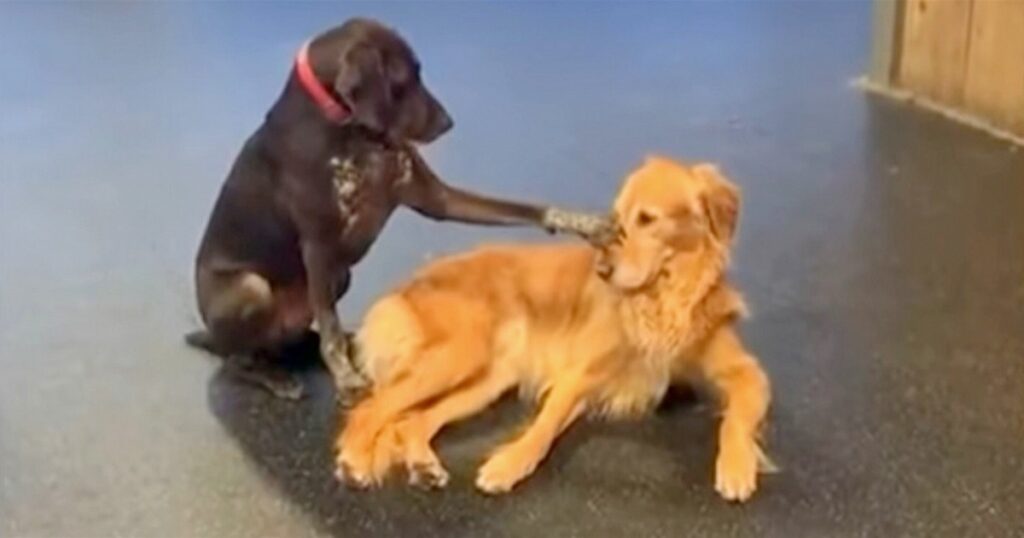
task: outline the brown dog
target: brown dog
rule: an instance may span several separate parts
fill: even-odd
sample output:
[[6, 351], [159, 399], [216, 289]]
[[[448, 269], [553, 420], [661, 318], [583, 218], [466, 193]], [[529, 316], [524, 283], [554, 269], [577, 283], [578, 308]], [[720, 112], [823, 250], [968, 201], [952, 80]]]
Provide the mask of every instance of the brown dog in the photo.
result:
[[354, 19], [314, 37], [300, 49], [282, 94], [267, 113], [265, 121], [243, 146], [215, 203], [197, 255], [195, 273], [197, 302], [206, 330], [190, 334], [187, 342], [225, 357], [232, 370], [284, 397], [299, 397], [303, 386], [276, 365], [283, 347], [304, 337], [313, 322], [318, 326], [321, 354], [342, 396], [364, 382], [349, 362], [346, 337], [334, 306], [350, 286], [351, 268], [366, 255], [394, 210], [402, 205], [434, 219], [489, 225], [544, 227], [551, 231], [571, 231], [601, 242], [601, 220], [552, 208], [485, 197], [450, 186], [435, 175], [412, 144], [431, 142], [452, 128], [452, 119], [422, 81], [419, 61], [408, 44], [396, 32], [370, 19]]
[[724, 412], [720, 430], [715, 482], [717, 491], [728, 500], [745, 501], [755, 490], [759, 461], [764, 461], [756, 436], [769, 403], [769, 382], [754, 356], [745, 350], [733, 326], [746, 309], [740, 295], [727, 282], [724, 275], [738, 218], [739, 191], [711, 165], [686, 166], [661, 158], [651, 158], [624, 183], [614, 207], [622, 237], [599, 255], [587, 247], [566, 245], [490, 247], [440, 260], [372, 307], [359, 334], [361, 359], [374, 384], [372, 394], [352, 411], [337, 444], [339, 477], [356, 486], [376, 485], [393, 465], [404, 462], [412, 483], [443, 487], [448, 478], [429, 442], [444, 425], [477, 413], [513, 387], [542, 402], [538, 415], [522, 435], [493, 454], [479, 470], [476, 486], [486, 493], [506, 492], [534, 471], [559, 435], [577, 418], [585, 414], [613, 417], [635, 416], [655, 408], [672, 383], [705, 379], [722, 397]]

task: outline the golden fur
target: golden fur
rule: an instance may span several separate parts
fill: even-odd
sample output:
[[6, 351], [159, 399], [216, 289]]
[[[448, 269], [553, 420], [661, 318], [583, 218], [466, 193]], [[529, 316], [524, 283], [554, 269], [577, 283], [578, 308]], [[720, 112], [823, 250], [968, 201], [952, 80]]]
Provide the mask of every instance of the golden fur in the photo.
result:
[[492, 246], [433, 262], [371, 308], [358, 335], [362, 366], [374, 383], [372, 393], [352, 411], [338, 440], [338, 476], [353, 485], [366, 486], [379, 483], [393, 466], [405, 465], [411, 483], [441, 487], [449, 478], [429, 443], [444, 425], [477, 413], [512, 388], [541, 403], [539, 413], [523, 434], [496, 451], [478, 471], [477, 487], [487, 493], [506, 492], [534, 471], [561, 432], [584, 413], [615, 418], [640, 415], [656, 406], [672, 383], [705, 380], [722, 395], [723, 411], [716, 468], [716, 488], [725, 499], [744, 501], [754, 492], [761, 453], [756, 435], [769, 403], [769, 381], [755, 358], [743, 348], [733, 324], [746, 311], [741, 296], [723, 278], [739, 209], [739, 192], [711, 165], [688, 166], [654, 156], [626, 179], [614, 207], [622, 238], [600, 252], [577, 245]]

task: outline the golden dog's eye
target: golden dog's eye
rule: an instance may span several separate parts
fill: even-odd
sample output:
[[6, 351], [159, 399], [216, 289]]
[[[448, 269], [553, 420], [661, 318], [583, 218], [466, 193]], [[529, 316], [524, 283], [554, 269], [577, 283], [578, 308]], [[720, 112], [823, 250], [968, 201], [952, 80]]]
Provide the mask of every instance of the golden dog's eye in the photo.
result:
[[640, 211], [637, 215], [636, 220], [637, 225], [641, 227], [651, 224], [655, 220], [655, 216], [649, 213], [644, 211]]

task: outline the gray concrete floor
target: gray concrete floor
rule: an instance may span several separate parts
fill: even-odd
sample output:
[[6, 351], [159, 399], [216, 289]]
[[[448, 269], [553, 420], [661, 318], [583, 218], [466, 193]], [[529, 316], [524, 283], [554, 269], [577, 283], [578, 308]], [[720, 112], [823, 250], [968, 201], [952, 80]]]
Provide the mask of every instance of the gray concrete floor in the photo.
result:
[[[865, 97], [847, 85], [867, 64], [868, 3], [566, 4], [501, 4], [1, 4], [0, 18], [0, 535], [5, 536], [928, 536], [1021, 536], [1024, 519], [1024, 152], [925, 113]], [[216, 362], [182, 346], [181, 334], [196, 325], [189, 274], [192, 255], [216, 191], [237, 149], [280, 89], [293, 51], [306, 36], [356, 13], [376, 15], [399, 27], [420, 52], [431, 84], [455, 116], [457, 129], [427, 152], [435, 167], [458, 184], [505, 195], [597, 208], [607, 204], [622, 174], [650, 151], [719, 162], [746, 191], [736, 275], [755, 309], [744, 331], [774, 379], [776, 398], [767, 441], [783, 472], [766, 478], [756, 499], [743, 507], [724, 505], [712, 490], [713, 414], [699, 403], [674, 404], [646, 422], [576, 426], [528, 485], [509, 497], [488, 500], [471, 491], [472, 471], [488, 447], [509, 434], [526, 411], [513, 403], [442, 436], [440, 447], [456, 478], [447, 492], [430, 494], [395, 487], [360, 495], [336, 487], [330, 477], [329, 442], [336, 423], [326, 376], [312, 369], [313, 397], [298, 404], [281, 403], [223, 376]], [[486, 239], [541, 236], [434, 224], [402, 212], [360, 268], [342, 311], [355, 321], [369, 301], [432, 253], [456, 250]]]

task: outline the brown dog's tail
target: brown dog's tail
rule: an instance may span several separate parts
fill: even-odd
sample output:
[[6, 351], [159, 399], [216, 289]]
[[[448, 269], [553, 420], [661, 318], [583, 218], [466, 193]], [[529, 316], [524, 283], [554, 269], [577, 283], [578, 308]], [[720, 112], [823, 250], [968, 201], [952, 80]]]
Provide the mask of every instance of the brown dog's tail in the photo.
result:
[[221, 357], [225, 356], [225, 352], [217, 343], [210, 333], [205, 330], [196, 330], [185, 335], [184, 340], [186, 344], [192, 347], [209, 353]]

